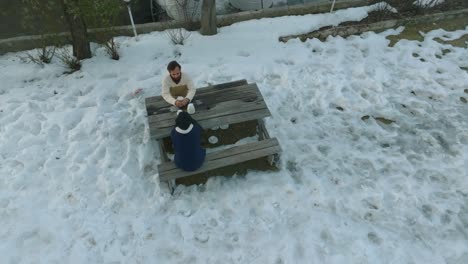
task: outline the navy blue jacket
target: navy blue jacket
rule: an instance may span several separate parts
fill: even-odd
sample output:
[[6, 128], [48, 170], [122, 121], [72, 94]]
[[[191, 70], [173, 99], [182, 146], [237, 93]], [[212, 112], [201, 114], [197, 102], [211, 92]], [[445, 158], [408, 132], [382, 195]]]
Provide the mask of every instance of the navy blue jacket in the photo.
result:
[[199, 125], [195, 123], [191, 131], [186, 134], [182, 134], [176, 131], [175, 126], [171, 132], [171, 139], [174, 147], [175, 155], [174, 160], [177, 167], [183, 170], [188, 171], [194, 171], [201, 167], [204, 161], [206, 154], [206, 150], [201, 147], [201, 133], [202, 129]]

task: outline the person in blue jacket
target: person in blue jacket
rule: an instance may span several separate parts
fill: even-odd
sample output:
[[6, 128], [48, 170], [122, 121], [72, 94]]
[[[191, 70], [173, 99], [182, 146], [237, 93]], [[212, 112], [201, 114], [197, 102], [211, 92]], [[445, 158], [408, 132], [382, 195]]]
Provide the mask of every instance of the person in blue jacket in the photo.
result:
[[187, 112], [179, 111], [176, 120], [176, 125], [171, 132], [171, 139], [174, 147], [175, 155], [174, 160], [177, 167], [186, 171], [194, 171], [201, 167], [205, 159], [206, 154], [206, 150], [201, 147], [201, 136], [202, 128]]

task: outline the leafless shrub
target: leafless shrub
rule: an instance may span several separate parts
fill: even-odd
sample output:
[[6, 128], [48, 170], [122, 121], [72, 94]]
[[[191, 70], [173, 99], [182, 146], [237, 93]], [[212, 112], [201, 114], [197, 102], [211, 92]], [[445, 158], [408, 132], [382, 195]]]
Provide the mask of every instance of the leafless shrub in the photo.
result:
[[64, 66], [70, 70], [67, 72], [65, 73], [72, 73], [81, 69], [82, 64], [81, 63], [77, 58], [70, 53], [68, 49], [62, 48], [57, 54], [57, 56], [64, 65]]
[[197, 23], [199, 6], [200, 0], [176, 0], [176, 7], [171, 12], [175, 12], [176, 16], [182, 18], [183, 24], [183, 28], [170, 29], [166, 31], [168, 36], [174, 44], [179, 45], [184, 45], [185, 40], [189, 38], [191, 34], [190, 30], [195, 30], [197, 27]]
[[26, 57], [22, 58], [21, 59], [28, 62], [32, 62], [41, 66], [44, 66], [44, 64], [49, 64], [54, 56], [55, 55], [56, 47], [43, 47], [39, 49], [37, 49], [35, 54], [31, 52], [27, 53]]
[[189, 30], [193, 30], [196, 29], [196, 21], [200, 1], [198, 0], [176, 0], [178, 11], [182, 16], [183, 17], [184, 25], [185, 29]]
[[87, 21], [90, 25], [101, 29], [94, 36], [97, 42], [103, 47], [104, 47], [107, 53], [111, 58], [118, 61], [120, 57], [119, 52], [119, 45], [115, 41], [113, 36], [117, 35], [115, 28], [120, 14], [122, 10], [123, 6], [121, 1], [113, 0], [82, 0], [83, 4], [83, 10], [85, 10]]
[[34, 51], [27, 52], [26, 56], [18, 56], [22, 61], [27, 63], [31, 62], [39, 65], [43, 67], [45, 64], [49, 64], [52, 60], [55, 55], [57, 47], [55, 47], [61, 44], [57, 36], [53, 34], [48, 35], [40, 35], [40, 38], [36, 41], [35, 39], [35, 45], [39, 48]]
[[111, 56], [111, 58], [115, 60], [119, 60], [120, 58], [118, 51], [119, 47], [118, 42], [117, 44], [112, 36], [108, 41], [106, 41], [104, 45], [109, 56]]
[[171, 19], [164, 8], [160, 6], [157, 0], [150, 0], [151, 8], [151, 14], [153, 22], [169, 21]]
[[178, 45], [184, 45], [185, 41], [185, 40], [189, 38], [191, 34], [191, 32], [183, 28], [178, 28], [174, 29], [168, 29], [166, 32], [168, 36], [171, 40], [173, 44]]

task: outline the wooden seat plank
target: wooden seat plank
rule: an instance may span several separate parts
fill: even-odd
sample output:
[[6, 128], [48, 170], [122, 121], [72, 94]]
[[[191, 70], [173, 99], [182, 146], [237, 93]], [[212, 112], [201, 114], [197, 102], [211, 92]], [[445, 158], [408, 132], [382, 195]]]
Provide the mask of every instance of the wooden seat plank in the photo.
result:
[[276, 138], [256, 142], [249, 143], [213, 153], [207, 154], [204, 164], [200, 169], [192, 172], [188, 172], [178, 169], [173, 162], [166, 162], [158, 166], [161, 181], [166, 181], [201, 173], [215, 169], [235, 164], [254, 159], [267, 156], [273, 155], [282, 151]]
[[[242, 145], [235, 146], [216, 152], [212, 152], [207, 154], [205, 161], [210, 161], [240, 154], [259, 149], [272, 147], [278, 145], [279, 145], [278, 140], [275, 138], [269, 139], [260, 141], [247, 143]], [[158, 170], [163, 172], [177, 168], [173, 162], [163, 162], [158, 166]]]
[[243, 153], [233, 157], [231, 160], [228, 158], [211, 161], [197, 171], [190, 172], [186, 172], [181, 170], [172, 170], [160, 176], [160, 181], [166, 181], [189, 176], [197, 174], [232, 165], [251, 160], [258, 158], [276, 154], [281, 150], [279, 146], [274, 147], [266, 148], [267, 149], [256, 150], [249, 153]]

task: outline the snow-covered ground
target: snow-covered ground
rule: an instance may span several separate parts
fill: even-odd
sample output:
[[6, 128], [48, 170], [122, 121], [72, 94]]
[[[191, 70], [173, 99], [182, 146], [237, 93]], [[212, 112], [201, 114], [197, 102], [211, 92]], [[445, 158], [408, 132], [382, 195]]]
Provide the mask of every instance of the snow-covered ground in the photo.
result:
[[[65, 69], [56, 61], [42, 68], [17, 59], [25, 53], [8, 54], [0, 57], [0, 263], [405, 263], [468, 263], [468, 106], [461, 98], [468, 98], [468, 50], [438, 43], [433, 38], [453, 39], [468, 33], [468, 29], [452, 32], [438, 30], [428, 33], [423, 42], [402, 40], [394, 47], [388, 47], [387, 35], [398, 33], [401, 29], [344, 38], [329, 38], [325, 43], [317, 40], [278, 42], [278, 36], [301, 33], [346, 20], [358, 20], [367, 16], [367, 7], [327, 14], [265, 19], [240, 23], [220, 29], [218, 35], [206, 37], [193, 33], [184, 46], [173, 46], [164, 32], [142, 35], [139, 41], [127, 37], [118, 38], [121, 48], [121, 61], [112, 61], [100, 47], [93, 58], [84, 61], [82, 70], [70, 75], [62, 74]], [[250, 172], [245, 177], [213, 178], [204, 186], [178, 187], [172, 197], [168, 192], [167, 185], [159, 183], [157, 168], [159, 157], [155, 143], [148, 139], [144, 97], [160, 95], [160, 82], [168, 62], [176, 58], [195, 79], [196, 87], [244, 78], [257, 83], [273, 115], [265, 123], [271, 135], [278, 138], [283, 149], [279, 172]], [[396, 122], [386, 125], [377, 120], [380, 116]], [[143, 87], [142, 94], [133, 96], [131, 92]]]

